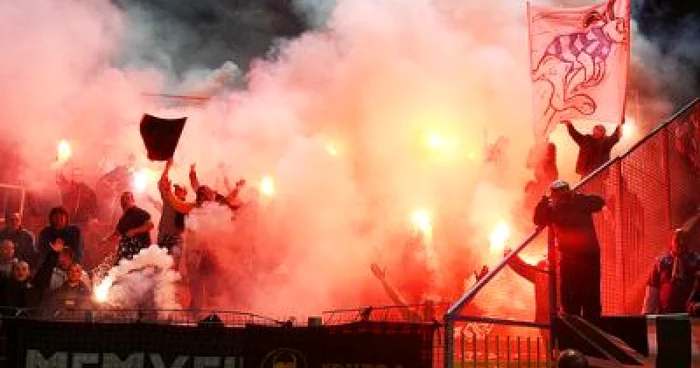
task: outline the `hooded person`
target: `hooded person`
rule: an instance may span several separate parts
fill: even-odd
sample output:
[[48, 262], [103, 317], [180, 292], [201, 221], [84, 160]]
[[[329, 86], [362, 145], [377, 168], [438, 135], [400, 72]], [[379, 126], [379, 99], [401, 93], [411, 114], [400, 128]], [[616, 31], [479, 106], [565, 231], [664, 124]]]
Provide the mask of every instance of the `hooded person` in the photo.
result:
[[687, 234], [681, 229], [675, 229], [672, 239], [670, 250], [656, 260], [648, 279], [643, 306], [642, 314], [657, 314], [682, 313], [686, 311], [687, 303], [693, 292], [696, 273], [700, 271], [700, 254], [688, 248]]
[[579, 193], [572, 191], [568, 183], [561, 180], [556, 180], [551, 185], [550, 196], [543, 196], [536, 206], [533, 221], [537, 226], [549, 226], [553, 228], [557, 243], [557, 248], [559, 255], [559, 273], [561, 281], [561, 304], [565, 313], [581, 316], [586, 319], [595, 321], [600, 317], [602, 308], [600, 292], [601, 274], [600, 247], [593, 220], [593, 214], [602, 210], [605, 205], [603, 198], [599, 196]]

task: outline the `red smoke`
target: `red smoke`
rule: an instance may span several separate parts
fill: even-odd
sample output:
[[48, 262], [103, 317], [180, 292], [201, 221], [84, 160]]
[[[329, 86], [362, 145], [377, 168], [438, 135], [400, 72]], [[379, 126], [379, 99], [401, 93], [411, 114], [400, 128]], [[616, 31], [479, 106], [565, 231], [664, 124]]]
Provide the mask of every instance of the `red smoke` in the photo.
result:
[[[140, 26], [126, 27], [126, 16], [106, 0], [55, 2], [28, 0], [0, 4], [0, 80], [5, 87], [0, 92], [0, 124], [12, 139], [22, 142], [19, 148], [26, 164], [21, 178], [27, 186], [56, 204], [54, 181], [57, 143], [64, 138], [71, 143], [72, 154], [62, 169], [80, 168], [88, 184], [134, 154], [147, 192], [157, 198], [156, 179], [163, 165], [147, 162], [136, 125], [144, 111], [164, 117], [189, 116], [175, 159], [173, 182], [186, 183], [188, 165], [196, 162], [202, 181], [223, 191], [223, 175], [234, 181], [240, 177], [263, 193], [247, 193], [250, 203], [233, 223], [223, 214], [207, 245], [216, 255], [218, 292], [213, 307], [220, 309], [248, 308], [257, 313], [278, 316], [315, 314], [327, 309], [391, 303], [369, 269], [373, 261], [386, 267], [387, 277], [407, 286], [404, 292], [411, 295], [410, 270], [404, 267], [405, 243], [413, 230], [412, 213], [418, 208], [430, 213], [432, 233], [426, 257], [427, 293], [454, 300], [473, 282], [472, 271], [500, 260], [502, 253], [490, 251], [489, 236], [498, 223], [510, 223], [512, 246], [529, 231], [528, 214], [518, 211], [524, 185], [532, 175], [524, 166], [530, 143], [530, 87], [524, 3], [508, 1], [402, 1], [340, 0], [326, 27], [281, 44], [274, 59], [258, 62], [246, 73], [247, 89], [235, 89], [220, 82], [241, 77], [232, 63], [194, 87], [192, 80], [180, 83], [165, 71], [137, 68], [139, 60], [129, 59], [138, 52], [122, 48], [124, 38]], [[532, 297], [525, 282], [508, 273], [495, 298], [480, 305], [492, 314], [528, 313]], [[194, 106], [171, 106], [172, 102], [143, 95], [185, 89], [216, 93], [208, 102]], [[497, 166], [484, 164], [484, 148], [503, 134], [511, 139], [503, 161]], [[571, 176], [574, 148], [566, 138], [559, 138], [560, 172]], [[157, 212], [141, 197], [139, 204], [157, 216]], [[213, 71], [194, 70], [191, 75], [203, 75]]]

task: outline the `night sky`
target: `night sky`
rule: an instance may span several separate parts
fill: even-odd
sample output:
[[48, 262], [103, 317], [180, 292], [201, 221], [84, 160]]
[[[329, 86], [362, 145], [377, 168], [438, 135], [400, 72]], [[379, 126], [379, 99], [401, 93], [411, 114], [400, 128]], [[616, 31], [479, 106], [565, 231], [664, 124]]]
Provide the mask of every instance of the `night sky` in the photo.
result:
[[[295, 12], [289, 0], [115, 0], [131, 17], [149, 25], [151, 34], [154, 39], [162, 40], [156, 48], [133, 47], [140, 52], [139, 59], [170, 71], [176, 76], [192, 68], [216, 68], [229, 59], [245, 70], [252, 60], [266, 55], [275, 41], [280, 38], [294, 38], [310, 28], [304, 16]], [[700, 0], [632, 0], [633, 16], [637, 21], [643, 35], [657, 45], [664, 56], [680, 61], [693, 75], [688, 78], [695, 81], [695, 87], [687, 88], [677, 96], [668, 96], [679, 106], [696, 96], [700, 82]]]

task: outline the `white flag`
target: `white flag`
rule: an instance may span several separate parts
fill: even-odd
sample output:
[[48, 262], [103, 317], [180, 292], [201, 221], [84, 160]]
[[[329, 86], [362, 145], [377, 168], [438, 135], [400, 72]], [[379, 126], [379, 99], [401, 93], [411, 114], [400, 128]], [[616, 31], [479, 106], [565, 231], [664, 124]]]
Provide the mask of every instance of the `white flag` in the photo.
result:
[[583, 119], [602, 122], [618, 122], [623, 118], [629, 61], [629, 40], [630, 0], [609, 0], [599, 4], [582, 8], [558, 8], [529, 5], [529, 21], [533, 92], [534, 134], [538, 141], [543, 142], [561, 119]]

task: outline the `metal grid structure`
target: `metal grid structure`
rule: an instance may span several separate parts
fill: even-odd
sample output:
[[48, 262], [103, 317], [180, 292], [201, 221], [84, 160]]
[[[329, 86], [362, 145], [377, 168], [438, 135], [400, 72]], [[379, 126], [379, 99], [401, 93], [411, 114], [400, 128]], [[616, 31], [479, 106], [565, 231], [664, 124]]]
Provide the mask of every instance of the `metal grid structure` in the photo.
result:
[[21, 214], [24, 212], [26, 193], [26, 189], [22, 186], [0, 183], [0, 211], [2, 211], [0, 214], [0, 223], [4, 222], [5, 214], [16, 212]]
[[[636, 315], [641, 313], [645, 286], [656, 258], [669, 250], [672, 230], [682, 225], [687, 219], [700, 211], [700, 136], [700, 100], [695, 100], [639, 142], [626, 153], [612, 160], [579, 183], [576, 187], [579, 192], [602, 195], [606, 201], [606, 207], [594, 220], [601, 247], [601, 296], [604, 315]], [[516, 324], [533, 328], [532, 323], [525, 321], [502, 320], [468, 316], [463, 310], [477, 295], [479, 291], [497, 277], [511, 258], [532, 243], [547, 237], [546, 232], [537, 229], [454, 305], [448, 311], [445, 317], [444, 335], [446, 344], [441, 357], [447, 367], [460, 366], [492, 366], [478, 358], [478, 354], [464, 355], [464, 337], [458, 331], [459, 325], [470, 319], [474, 321], [488, 321], [501, 326]], [[481, 346], [483, 357], [488, 348], [488, 338], [495, 339], [495, 333], [473, 338], [477, 343], [470, 346]], [[523, 366], [537, 366], [532, 361]]]
[[645, 285], [656, 258], [669, 250], [671, 237], [674, 228], [679, 227], [698, 210], [700, 199], [698, 189], [698, 153], [697, 146], [700, 141], [700, 105], [695, 101], [657, 129], [623, 155], [617, 158], [579, 185], [580, 192], [602, 195], [606, 201], [606, 207], [601, 214], [594, 217], [601, 248], [602, 280], [601, 293], [604, 315], [632, 315], [641, 313]]
[[130, 323], [143, 323], [187, 326], [206, 325], [216, 325], [228, 327], [243, 327], [247, 325], [270, 326], [283, 326], [292, 321], [281, 321], [245, 312], [203, 310], [199, 311], [179, 310], [117, 310], [109, 309], [59, 310], [47, 315], [44, 311], [21, 308], [6, 308], [0, 308], [0, 313], [6, 318], [30, 318], [36, 320], [89, 323], [115, 323], [119, 324]]

